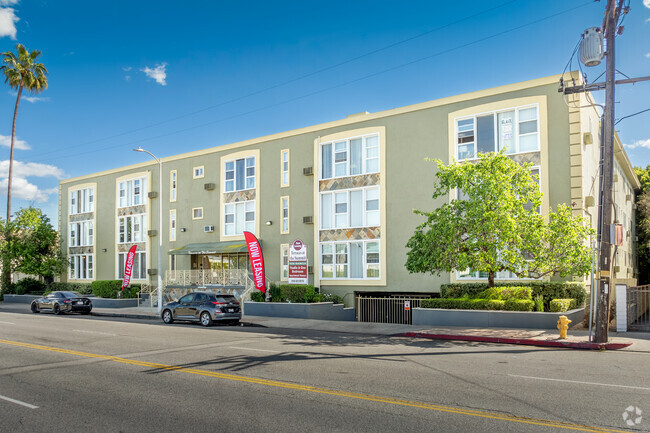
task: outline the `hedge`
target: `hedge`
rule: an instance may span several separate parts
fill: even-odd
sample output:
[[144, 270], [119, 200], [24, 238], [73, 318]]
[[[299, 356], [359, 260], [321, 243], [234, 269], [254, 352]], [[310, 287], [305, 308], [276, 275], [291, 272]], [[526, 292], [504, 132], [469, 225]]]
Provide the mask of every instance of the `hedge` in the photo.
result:
[[528, 300], [532, 300], [532, 289], [528, 287], [517, 287], [510, 286], [506, 287], [497, 287], [489, 288], [483, 291], [479, 294], [478, 298], [490, 299], [495, 300], [501, 300], [505, 301], [511, 299]]
[[434, 298], [430, 299], [423, 299], [420, 303], [421, 308], [463, 309], [470, 310], [495, 310], [518, 311], [533, 311], [534, 304], [532, 300], [523, 300], [511, 299], [506, 301], [502, 300], [455, 298]]
[[[577, 282], [547, 282], [533, 281], [531, 282], [518, 282], [496, 283], [494, 288], [513, 287], [528, 287], [532, 289], [532, 296], [533, 298], [539, 295], [543, 296], [545, 310], [549, 309], [551, 300], [556, 299], [564, 299], [571, 298], [576, 300], [576, 306], [582, 306], [586, 298], [586, 290], [583, 283]], [[477, 298], [481, 296], [481, 292], [489, 289], [488, 282], [474, 283], [468, 283], [456, 282], [458, 283], [446, 284], [441, 285], [440, 292], [442, 298]]]
[[283, 300], [286, 300], [292, 303], [308, 303], [313, 301], [315, 294], [315, 289], [313, 285], [293, 285], [288, 284], [284, 285], [281, 285], [280, 288]]
[[75, 291], [85, 295], [92, 294], [92, 289], [90, 283], [69, 282], [54, 282], [50, 284], [49, 289], [51, 291]]
[[98, 280], [91, 283], [92, 293], [96, 296], [104, 298], [111, 298], [113, 299], [118, 298], [118, 294], [121, 293], [121, 298], [136, 298], [140, 288], [140, 284], [133, 284], [121, 291], [122, 280]]
[[565, 312], [572, 309], [576, 308], [576, 303], [575, 299], [568, 298], [570, 299], [554, 299], [550, 301], [550, 312]]

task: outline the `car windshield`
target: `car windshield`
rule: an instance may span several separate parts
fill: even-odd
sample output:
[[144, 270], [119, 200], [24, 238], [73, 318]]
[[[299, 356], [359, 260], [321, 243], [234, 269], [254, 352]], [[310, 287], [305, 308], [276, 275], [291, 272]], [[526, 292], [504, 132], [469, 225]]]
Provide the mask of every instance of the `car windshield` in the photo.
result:
[[61, 292], [61, 293], [64, 297], [69, 298], [82, 297], [82, 295], [80, 293], [71, 291], [64, 291], [66, 292]]

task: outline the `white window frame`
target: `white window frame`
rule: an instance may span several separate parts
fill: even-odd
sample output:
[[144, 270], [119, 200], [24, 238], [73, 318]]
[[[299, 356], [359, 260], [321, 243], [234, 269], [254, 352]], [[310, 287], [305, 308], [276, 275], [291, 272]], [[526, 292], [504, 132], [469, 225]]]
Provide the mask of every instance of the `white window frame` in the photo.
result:
[[[507, 112], [514, 112], [513, 131], [512, 131], [515, 149], [506, 153], [508, 156], [523, 153], [537, 152], [541, 151], [540, 110], [539, 104], [531, 104], [529, 105], [517, 106], [503, 109], [472, 114], [473, 115], [459, 117], [454, 119], [454, 156], [457, 161], [469, 161], [478, 159], [477, 124], [477, 118], [483, 116], [492, 115], [494, 123], [494, 145], [493, 152], [499, 151], [499, 134], [498, 115]], [[466, 158], [459, 158], [459, 130], [458, 123], [470, 119], [473, 121], [473, 155]], [[526, 110], [532, 108], [536, 108], [536, 116], [537, 128], [536, 132], [524, 134], [520, 134], [520, 111]], [[536, 149], [520, 151], [520, 137], [529, 135], [537, 134], [537, 145]]]
[[[323, 242], [319, 243], [318, 253], [320, 280], [333, 281], [333, 280], [372, 281], [376, 281], [381, 280], [381, 244], [378, 238], [373, 240], [355, 240], [345, 241]], [[363, 277], [359, 278], [354, 278], [350, 277], [350, 244], [358, 243], [363, 244], [362, 259]], [[327, 265], [323, 263], [323, 246], [331, 247], [332, 263]], [[338, 266], [347, 266], [346, 271], [346, 276], [338, 276], [339, 273], [337, 269]], [[324, 276], [324, 267], [332, 265], [332, 276]], [[368, 253], [368, 244], [376, 244], [377, 248], [377, 253]], [[368, 277], [368, 272], [372, 269], [378, 269], [379, 275], [376, 277]], [[377, 262], [370, 262], [368, 259], [368, 254], [377, 254]], [[345, 263], [339, 261], [339, 256], [345, 255]], [[346, 245], [345, 253], [338, 251], [344, 249], [336, 247]]]
[[[255, 234], [256, 220], [257, 216], [256, 203], [255, 199], [254, 200], [246, 201], [229, 203], [225, 203], [222, 208], [223, 222], [223, 236], [239, 236], [243, 235], [243, 231], [249, 231]], [[236, 229], [238, 224], [237, 217], [237, 207], [242, 206], [244, 207], [244, 221], [239, 223], [243, 230], [237, 233]], [[252, 213], [253, 219], [249, 221], [245, 219]], [[228, 234], [228, 226], [233, 228], [232, 233]], [[228, 216], [232, 215], [232, 222], [228, 222]], [[247, 224], [250, 226], [250, 230], [245, 229]], [[252, 211], [245, 208], [252, 208]], [[228, 210], [232, 210], [232, 212], [227, 212]]]
[[71, 215], [85, 213], [94, 212], [94, 187], [88, 187], [86, 188], [82, 188], [71, 190], [69, 192], [69, 214]]
[[[147, 274], [146, 251], [135, 251], [134, 264], [132, 270], [131, 280], [147, 280]], [[128, 252], [118, 252], [117, 261], [117, 279], [123, 279], [124, 275], [124, 265]], [[137, 261], [138, 266], [135, 265]], [[144, 266], [144, 272], [142, 267]], [[144, 273], [144, 275], [140, 274]]]
[[199, 179], [204, 178], [204, 166], [196, 166], [198, 167], [193, 167], [193, 179]]
[[281, 234], [286, 234], [290, 233], [290, 196], [284, 196], [280, 198], [280, 212], [281, 230]]
[[128, 179], [125, 179], [118, 182], [118, 188], [117, 207], [121, 208], [133, 206], [145, 205], [145, 199], [147, 188], [147, 183], [146, 176]]
[[94, 254], [69, 254], [68, 278], [72, 280], [90, 280], [94, 279]]
[[289, 244], [281, 244], [280, 249], [280, 260], [281, 270], [280, 277], [281, 281], [288, 281], [289, 256], [289, 248], [290, 248]]
[[281, 151], [281, 187], [286, 187], [290, 186], [290, 149], [285, 149]]
[[90, 246], [94, 245], [94, 220], [87, 220], [85, 221], [77, 221], [69, 223], [68, 242], [69, 247]]
[[170, 171], [170, 202], [176, 202], [177, 200], [177, 189], [178, 177], [177, 170], [174, 170]]
[[[120, 244], [142, 243], [147, 241], [147, 215], [143, 213], [144, 214], [127, 215], [118, 217], [117, 222], [117, 243]], [[129, 227], [130, 226], [131, 239], [128, 239]], [[140, 228], [136, 230], [138, 223]]]
[[[224, 177], [223, 182], [224, 188], [224, 192], [242, 191], [246, 190], [255, 189], [256, 185], [257, 166], [256, 156], [253, 155], [224, 161], [223, 166]], [[243, 188], [237, 188], [237, 178], [238, 176], [237, 161], [244, 160], [244, 170], [243, 177], [244, 183]], [[233, 163], [233, 167], [230, 171], [226, 168], [229, 163]], [[253, 174], [248, 174], [249, 168], [253, 168]], [[233, 173], [232, 179], [228, 179], [228, 173]], [[252, 185], [249, 187], [249, 180], [252, 180]], [[252, 162], [252, 165], [248, 165]], [[233, 185], [230, 188], [229, 185]]]
[[[192, 219], [195, 220], [200, 220], [204, 219], [204, 216], [203, 207], [199, 207], [195, 208], [192, 208]], [[197, 212], [201, 213], [197, 216]]]
[[170, 242], [172, 241], [176, 241], [176, 235], [177, 217], [177, 213], [176, 209], [171, 209], [170, 212]]
[[[359, 135], [320, 143], [319, 150], [320, 160], [318, 169], [320, 180], [331, 179], [376, 173], [380, 172], [380, 134], [375, 133]], [[361, 169], [359, 173], [351, 174], [351, 153], [350, 142], [357, 139], [361, 139]], [[331, 146], [331, 162], [330, 171], [332, 175], [329, 177], [325, 177], [323, 171], [324, 158], [323, 157], [323, 147], [328, 145]], [[338, 153], [346, 155], [344, 160], [336, 163], [337, 145], [340, 144]], [[376, 170], [368, 170], [368, 160], [377, 160], [376, 166]], [[341, 166], [345, 165], [344, 174], [336, 175], [336, 170], [337, 164]], [[377, 156], [369, 156], [369, 149], [376, 149]], [[368, 146], [368, 139], [376, 138], [376, 144]]]
[[[319, 217], [319, 230], [339, 229], [369, 227], [376, 227], [381, 225], [381, 195], [379, 185], [367, 187], [328, 191], [319, 193], [319, 212], [322, 217], [323, 196], [327, 195], [331, 195], [331, 208], [330, 213], [331, 217], [331, 221], [324, 221], [324, 218]], [[361, 204], [362, 208], [362, 225], [352, 225], [352, 216], [350, 199], [352, 191], [362, 191], [362, 200]], [[377, 200], [377, 209], [368, 211], [368, 191], [376, 191], [377, 198], [372, 200]], [[336, 221], [336, 217], [345, 215], [346, 224], [341, 226], [337, 226]], [[368, 224], [369, 214], [376, 214], [378, 219], [377, 224]], [[342, 204], [346, 203], [346, 208], [345, 212], [337, 212], [337, 204]], [[336, 198], [341, 196], [345, 193], [345, 201], [337, 203]]]

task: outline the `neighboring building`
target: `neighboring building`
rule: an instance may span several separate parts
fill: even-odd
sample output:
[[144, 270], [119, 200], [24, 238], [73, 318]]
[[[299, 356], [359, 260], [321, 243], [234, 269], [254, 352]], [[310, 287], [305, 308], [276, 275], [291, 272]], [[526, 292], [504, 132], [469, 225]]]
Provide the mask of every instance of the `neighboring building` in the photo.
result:
[[[437, 293], [441, 284], [459, 280], [476, 281], [486, 277], [478, 273], [458, 272], [437, 276], [409, 274], [405, 269], [406, 243], [421, 220], [412, 209], [429, 210], [443, 202], [431, 200], [435, 166], [425, 158], [471, 160], [479, 152], [494, 151], [506, 147], [514, 160], [532, 163], [544, 195], [542, 213], [561, 203], [571, 203], [575, 214], [584, 215], [597, 225], [599, 136], [599, 116], [589, 94], [565, 96], [558, 92], [558, 75], [379, 112], [355, 114], [341, 120], [198, 151], [162, 158], [163, 190], [157, 191], [159, 166], [152, 161], [60, 181], [60, 229], [71, 263], [67, 280], [121, 279], [127, 250], [134, 244], [138, 246], [132, 281], [156, 283], [158, 236], [162, 236], [164, 256], [161, 270], [168, 286], [217, 280], [227, 283], [247, 275], [248, 261], [242, 233], [247, 230], [256, 234], [262, 243], [268, 280], [287, 281], [288, 244], [299, 238], [308, 246], [310, 272], [308, 280], [324, 292], [339, 294], [352, 306], [355, 293], [394, 294]], [[616, 141], [616, 219], [625, 226], [625, 242], [616, 252], [616, 277], [632, 285], [636, 276], [634, 212], [634, 191], [640, 185], [621, 145]], [[163, 228], [158, 227], [159, 199], [163, 206]], [[498, 279], [509, 279], [511, 275], [499, 273]]]

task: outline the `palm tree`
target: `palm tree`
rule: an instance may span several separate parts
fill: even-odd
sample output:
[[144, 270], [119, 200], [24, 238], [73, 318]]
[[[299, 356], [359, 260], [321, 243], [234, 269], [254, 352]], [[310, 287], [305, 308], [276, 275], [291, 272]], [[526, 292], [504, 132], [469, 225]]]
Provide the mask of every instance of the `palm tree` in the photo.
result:
[[11, 198], [13, 159], [15, 136], [17, 114], [22, 92], [25, 89], [33, 94], [37, 94], [47, 89], [48, 85], [47, 77], [48, 71], [42, 63], [36, 63], [36, 59], [41, 55], [41, 51], [35, 50], [30, 53], [21, 43], [16, 45], [17, 55], [10, 51], [1, 53], [3, 66], [0, 67], [0, 71], [6, 76], [5, 82], [9, 84], [13, 89], [17, 89], [17, 96], [13, 118], [11, 141], [8, 178], [7, 207], [7, 224], [10, 220], [11, 210]]

